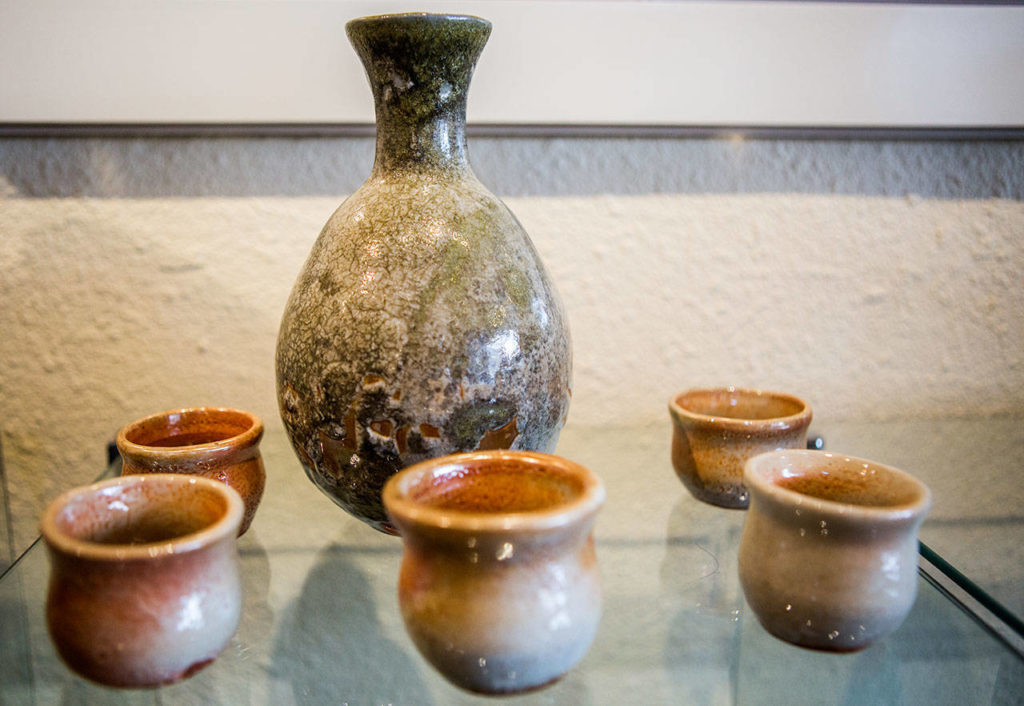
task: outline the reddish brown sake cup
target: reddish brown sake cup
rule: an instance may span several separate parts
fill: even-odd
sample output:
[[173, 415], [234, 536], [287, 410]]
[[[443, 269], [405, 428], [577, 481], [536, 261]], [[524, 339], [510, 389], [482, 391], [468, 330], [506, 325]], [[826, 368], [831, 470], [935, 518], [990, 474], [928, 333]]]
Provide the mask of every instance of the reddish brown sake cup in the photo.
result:
[[264, 424], [255, 414], [237, 409], [213, 407], [196, 407], [161, 412], [130, 423], [119, 431], [116, 440], [123, 462], [122, 475], [152, 473], [176, 473], [200, 476], [223, 482], [238, 492], [246, 506], [239, 533], [240, 537], [250, 526], [264, 491], [267, 476], [258, 446], [264, 431]]

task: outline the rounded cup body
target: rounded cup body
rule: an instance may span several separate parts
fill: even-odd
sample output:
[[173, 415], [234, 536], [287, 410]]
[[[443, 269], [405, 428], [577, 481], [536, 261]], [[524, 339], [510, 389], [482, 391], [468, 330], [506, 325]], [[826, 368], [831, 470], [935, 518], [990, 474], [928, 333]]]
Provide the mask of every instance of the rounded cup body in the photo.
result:
[[122, 475], [153, 473], [177, 473], [201, 476], [222, 482], [233, 488], [243, 499], [245, 510], [239, 533], [239, 537], [248, 529], [255, 515], [265, 489], [266, 473], [259, 447], [264, 431], [263, 422], [256, 415], [242, 410], [214, 407], [196, 407], [158, 413], [130, 423], [119, 431], [115, 441], [123, 461]]
[[745, 479], [752, 495], [739, 546], [739, 576], [746, 600], [763, 626], [776, 637], [801, 646], [829, 651], [851, 651], [861, 649], [896, 629], [910, 611], [917, 593], [917, 531], [930, 506], [930, 493], [923, 484], [903, 472], [870, 461], [818, 451], [774, 451], [747, 461]]
[[372, 176], [336, 210], [320, 233], [291, 293], [282, 318], [276, 357], [278, 401], [284, 425], [308, 477], [343, 509], [377, 529], [393, 532], [379, 497], [385, 481], [398, 470], [423, 460], [463, 451], [502, 448], [552, 451], [567, 414], [571, 389], [571, 349], [568, 326], [561, 302], [533, 245], [517, 219], [474, 175], [465, 156], [465, 102], [473, 67], [490, 31], [490, 24], [477, 18], [414, 14], [366, 18], [350, 22], [347, 32], [365, 64], [377, 107], [377, 152]]
[[782, 393], [729, 387], [725, 388], [690, 390], [672, 398], [668, 405], [673, 424], [671, 455], [673, 466], [679, 479], [695, 498], [718, 506], [742, 509], [749, 505], [749, 495], [743, 481], [744, 463], [753, 456], [776, 449], [800, 449], [806, 446], [806, 433], [812, 417], [810, 406], [798, 397]]
[[456, 455], [416, 465], [395, 476], [385, 488], [384, 501], [403, 539], [404, 550], [399, 579], [399, 602], [407, 631], [422, 655], [451, 682], [467, 690], [490, 694], [517, 693], [538, 688], [558, 679], [582, 659], [593, 641], [600, 620], [602, 593], [592, 534], [594, 516], [603, 499], [603, 486], [588, 470], [561, 458], [526, 452], [494, 451]]
[[94, 682], [117, 687], [152, 687], [184, 679], [216, 659], [238, 627], [242, 599], [235, 537], [244, 511], [240, 497], [226, 485], [205, 479], [175, 475], [157, 474], [123, 477], [70, 491], [53, 502], [43, 514], [42, 529], [51, 564], [46, 610], [48, 630], [60, 656], [71, 669]]

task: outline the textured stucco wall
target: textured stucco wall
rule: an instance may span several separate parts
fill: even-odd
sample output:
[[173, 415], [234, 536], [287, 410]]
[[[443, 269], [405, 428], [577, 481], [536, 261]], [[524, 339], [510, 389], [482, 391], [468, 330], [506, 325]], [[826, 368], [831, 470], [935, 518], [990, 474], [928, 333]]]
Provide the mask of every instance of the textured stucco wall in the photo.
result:
[[[569, 424], [638, 423], [665, 418], [668, 393], [693, 385], [734, 384], [785, 389], [809, 398], [820, 418], [874, 418], [1024, 411], [1024, 147], [1021, 143], [827, 142], [692, 140], [481, 139], [471, 142], [471, 156], [482, 179], [503, 197], [530, 233], [565, 301], [574, 339], [575, 389]], [[164, 140], [0, 140], [0, 427], [15, 523], [14, 546], [22, 549], [34, 534], [37, 512], [58, 490], [89, 480], [102, 467], [104, 445], [119, 426], [142, 414], [177, 406], [217, 403], [251, 409], [278, 426], [273, 380], [273, 350], [281, 310], [299, 268], [325, 219], [369, 172], [373, 141], [364, 139]]]

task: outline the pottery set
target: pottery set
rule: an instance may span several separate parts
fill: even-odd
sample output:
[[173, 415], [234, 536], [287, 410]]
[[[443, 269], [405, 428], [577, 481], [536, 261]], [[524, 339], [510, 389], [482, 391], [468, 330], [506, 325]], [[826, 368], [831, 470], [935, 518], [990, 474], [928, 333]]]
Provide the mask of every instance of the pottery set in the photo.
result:
[[812, 416], [810, 406], [800, 398], [783, 393], [730, 387], [689, 390], [668, 401], [673, 427], [671, 458], [677, 476], [696, 499], [721, 507], [748, 509], [739, 546], [739, 576], [744, 595], [759, 621], [771, 634], [793, 644], [820, 650], [856, 651], [895, 630], [903, 621], [916, 599], [918, 531], [930, 506], [930, 493], [923, 484], [902, 471], [866, 460], [806, 449], [806, 432]]
[[558, 457], [536, 453], [500, 450], [460, 454], [419, 463], [389, 479], [382, 497], [390, 517], [400, 532], [404, 546], [399, 578], [399, 604], [408, 633], [423, 656], [448, 680], [467, 690], [490, 694], [515, 693], [536, 689], [558, 679], [584, 657], [595, 637], [601, 613], [601, 589], [592, 533], [595, 516], [604, 499], [604, 484], [585, 467]]
[[123, 464], [121, 478], [71, 490], [49, 504], [40, 526], [52, 561], [47, 611], [48, 628], [59, 654], [74, 671], [98, 683], [122, 687], [152, 687], [184, 679], [215, 659], [233, 635], [240, 620], [241, 598], [236, 539], [248, 529], [264, 492], [266, 474], [258, 445], [265, 429], [259, 417], [241, 410], [200, 406], [154, 414], [123, 426], [115, 439]]
[[563, 307], [529, 238], [511, 212], [477, 180], [466, 157], [465, 118], [470, 76], [492, 28], [489, 22], [476, 17], [413, 14], [365, 17], [347, 23], [347, 33], [366, 70], [376, 107], [376, 157], [370, 177], [327, 221], [296, 281], [282, 317], [276, 355], [277, 392], [281, 416], [294, 449], [310, 480], [346, 511], [381, 531], [393, 532], [381, 502], [383, 484], [400, 469], [421, 461], [458, 452], [504, 448], [552, 452], [567, 413], [571, 391], [571, 345]]
[[266, 475], [259, 447], [264, 431], [263, 422], [252, 413], [235, 409], [212, 407], [197, 407], [158, 413], [128, 424], [117, 433], [116, 441], [123, 463], [122, 475], [152, 473], [178, 473], [196, 475], [220, 481], [230, 486], [242, 497], [245, 507], [244, 515], [239, 531], [239, 537], [249, 528], [264, 491]]
[[235, 633], [240, 620], [241, 592], [236, 539], [243, 516], [243, 502], [236, 492], [221, 482], [176, 473], [126, 476], [69, 491], [52, 502], [42, 515], [41, 530], [52, 563], [46, 607], [48, 629], [60, 656], [74, 671], [96, 682], [117, 687], [152, 687], [184, 679], [214, 660]]
[[[366, 69], [376, 108], [376, 157], [369, 179], [328, 219], [294, 285], [281, 321], [276, 354], [276, 392], [285, 431], [308, 478], [345, 511], [378, 530], [401, 535], [404, 550], [398, 577], [399, 606], [410, 638], [428, 662], [455, 685], [490, 695], [526, 692], [556, 680], [581, 660], [594, 640], [601, 614], [601, 589], [592, 530], [606, 491], [594, 473], [571, 461], [552, 455], [571, 397], [571, 344], [562, 305], [531, 242], [514, 216], [473, 174], [466, 155], [465, 112], [471, 74], [490, 33], [490, 22], [475, 17], [401, 13], [348, 22], [347, 34]], [[42, 529], [53, 563], [47, 618], [57, 650], [72, 668], [92, 680], [119, 686], [151, 686], [184, 678], [217, 656], [238, 625], [240, 598], [235, 540], [250, 527], [266, 478], [259, 450], [263, 422], [241, 410], [203, 407], [159, 413], [125, 426], [116, 439], [125, 464], [122, 478], [68, 492], [46, 509]], [[930, 503], [927, 489], [908, 475], [872, 462], [804, 451], [811, 406], [793, 395], [735, 388], [691, 390], [671, 399], [673, 468], [686, 488], [699, 500], [726, 508], [749, 508], [740, 546], [740, 579], [748, 601], [765, 628], [784, 640], [816, 648], [856, 650], [898, 625], [915, 599], [916, 533]]]

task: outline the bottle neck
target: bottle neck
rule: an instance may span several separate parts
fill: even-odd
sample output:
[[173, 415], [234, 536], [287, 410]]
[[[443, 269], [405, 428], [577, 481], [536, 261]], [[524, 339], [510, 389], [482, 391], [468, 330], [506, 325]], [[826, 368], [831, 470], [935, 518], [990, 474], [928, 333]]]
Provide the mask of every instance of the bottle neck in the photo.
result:
[[468, 170], [465, 136], [465, 122], [467, 95], [473, 70], [490, 32], [490, 24], [476, 17], [407, 14], [355, 19], [347, 25], [348, 35], [365, 67], [374, 98], [377, 127], [375, 175], [394, 170]]
[[424, 105], [422, 110], [409, 110], [406, 102], [400, 99], [392, 102], [376, 101], [376, 121], [377, 127], [374, 175], [397, 170], [444, 170], [461, 171], [469, 169], [465, 133], [465, 103], [464, 99], [453, 105], [445, 102], [439, 97], [427, 97], [416, 105]]

